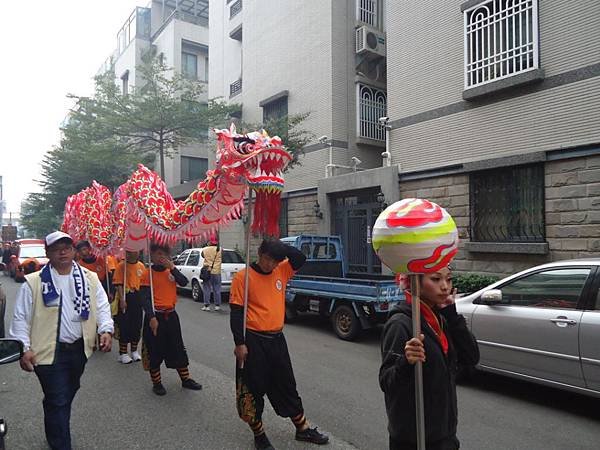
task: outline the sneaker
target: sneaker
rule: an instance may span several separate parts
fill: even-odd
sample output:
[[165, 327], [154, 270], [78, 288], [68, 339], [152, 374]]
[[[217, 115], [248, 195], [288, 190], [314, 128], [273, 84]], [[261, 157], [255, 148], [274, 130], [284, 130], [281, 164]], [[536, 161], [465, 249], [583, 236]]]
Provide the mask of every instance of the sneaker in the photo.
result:
[[254, 437], [255, 449], [260, 450], [275, 450], [274, 448], [267, 437], [265, 433], [262, 434]]
[[133, 360], [127, 353], [125, 354], [120, 354], [118, 360], [120, 363], [125, 364], [129, 364], [133, 362]]
[[308, 428], [302, 431], [296, 431], [295, 439], [299, 441], [303, 441], [310, 442], [315, 444], [322, 445], [326, 444], [329, 440], [328, 436], [317, 431], [317, 427], [313, 428]]
[[153, 384], [152, 390], [156, 395], [163, 396], [167, 394], [166, 390], [162, 384], [163, 383], [156, 383], [158, 384]]
[[211, 311], [210, 306], [206, 305], [205, 304], [202, 308], [202, 311]]
[[133, 361], [137, 362], [142, 360], [142, 358], [139, 352], [138, 351], [134, 351], [131, 356]]
[[219, 306], [215, 306], [214, 310], [216, 311], [220, 311], [221, 309], [221, 307]]
[[187, 389], [194, 390], [200, 390], [202, 389], [202, 385], [198, 383], [194, 380], [190, 378], [186, 379], [187, 380], [182, 381], [182, 387]]

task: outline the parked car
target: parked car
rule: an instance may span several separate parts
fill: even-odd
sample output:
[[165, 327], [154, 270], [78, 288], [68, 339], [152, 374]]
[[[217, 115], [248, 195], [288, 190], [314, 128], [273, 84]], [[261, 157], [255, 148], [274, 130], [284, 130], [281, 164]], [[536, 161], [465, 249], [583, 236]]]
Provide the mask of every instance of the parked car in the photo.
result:
[[288, 283], [286, 293], [286, 318], [288, 322], [295, 319], [298, 313], [313, 312], [330, 319], [334, 331], [339, 338], [345, 340], [355, 340], [363, 330], [371, 328], [386, 321], [390, 309], [397, 303], [405, 300], [403, 291], [397, 285], [393, 277], [379, 274], [349, 274], [342, 242], [340, 236], [323, 236], [301, 235], [280, 239], [285, 243], [301, 250], [307, 258], [306, 262]]
[[[0, 364], [7, 364], [19, 360], [23, 354], [23, 346], [20, 341], [9, 339], [0, 339]], [[5, 436], [7, 432], [7, 425], [4, 419], [0, 417], [0, 450], [5, 450]]]
[[[204, 262], [204, 259], [201, 254], [204, 248], [192, 248], [184, 251], [174, 258], [174, 263], [179, 270], [189, 279], [189, 284], [183, 290], [191, 290], [192, 298], [196, 301], [203, 301], [203, 296], [201, 287], [200, 272]], [[222, 264], [221, 268], [222, 286], [222, 293], [227, 294], [229, 293], [233, 277], [237, 272], [245, 267], [245, 262], [241, 255], [234, 250], [230, 249], [222, 249]]]
[[40, 268], [44, 266], [48, 261], [46, 257], [44, 241], [36, 239], [23, 239], [17, 241], [18, 245], [17, 250], [17, 254], [12, 256], [9, 268], [9, 273], [15, 280], [20, 282], [24, 280], [24, 276], [26, 273], [26, 268], [24, 267], [24, 263], [37, 262], [37, 267]]
[[456, 300], [458, 312], [464, 316], [479, 345], [481, 357], [476, 369], [492, 372], [584, 394], [600, 397], [600, 259], [582, 259], [556, 262], [534, 267], [503, 279], [481, 290]]

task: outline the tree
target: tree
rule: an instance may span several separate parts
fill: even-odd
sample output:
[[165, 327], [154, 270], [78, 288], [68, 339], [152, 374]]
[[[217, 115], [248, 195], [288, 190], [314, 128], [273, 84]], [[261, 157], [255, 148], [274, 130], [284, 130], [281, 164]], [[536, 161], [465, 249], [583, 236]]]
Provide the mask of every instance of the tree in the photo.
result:
[[99, 136], [117, 140], [128, 151], [133, 151], [140, 154], [157, 154], [159, 159], [159, 173], [164, 179], [164, 167], [165, 157], [172, 157], [179, 147], [207, 139], [209, 127], [225, 126], [230, 119], [230, 114], [240, 108], [235, 105], [228, 105], [219, 100], [212, 100], [207, 103], [202, 103], [203, 85], [195, 81], [189, 80], [165, 65], [162, 59], [148, 53], [143, 58], [143, 64], [136, 68], [140, 75], [142, 85], [133, 87], [130, 93], [123, 95], [114, 83], [114, 76], [110, 74], [97, 77], [97, 89], [95, 98], [75, 97], [82, 113], [87, 117], [91, 117], [95, 120]]
[[61, 223], [62, 219], [49, 204], [46, 199], [46, 195], [42, 193], [33, 193], [28, 195], [21, 205], [21, 213], [20, 215], [21, 225], [26, 231], [26, 237], [42, 237], [53, 231], [57, 230]]

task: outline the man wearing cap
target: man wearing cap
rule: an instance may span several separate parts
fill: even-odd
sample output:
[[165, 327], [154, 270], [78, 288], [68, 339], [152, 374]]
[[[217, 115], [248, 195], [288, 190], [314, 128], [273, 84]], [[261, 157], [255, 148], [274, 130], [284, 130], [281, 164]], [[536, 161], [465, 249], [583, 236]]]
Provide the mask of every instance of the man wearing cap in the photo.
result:
[[57, 231], [48, 235], [45, 240], [46, 252], [49, 262], [42, 270], [25, 276], [26, 281], [17, 294], [13, 318], [9, 333], [12, 338], [20, 340], [24, 346], [24, 354], [20, 361], [21, 368], [28, 372], [35, 371], [44, 393], [43, 407], [46, 438], [52, 449], [71, 449], [70, 420], [72, 400], [80, 386], [80, 379], [88, 358], [92, 355], [97, 329], [100, 336], [100, 351], [109, 352], [112, 344], [113, 323], [106, 294], [99, 281], [97, 275], [74, 262], [75, 252], [72, 238], [66, 233]]

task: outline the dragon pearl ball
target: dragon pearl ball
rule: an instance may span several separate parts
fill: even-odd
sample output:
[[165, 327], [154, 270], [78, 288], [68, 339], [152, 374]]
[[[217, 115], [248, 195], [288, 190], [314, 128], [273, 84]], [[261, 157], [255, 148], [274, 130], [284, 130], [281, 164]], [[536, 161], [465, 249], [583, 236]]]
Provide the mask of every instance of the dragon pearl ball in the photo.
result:
[[372, 245], [379, 259], [395, 273], [411, 273], [415, 274], [435, 272], [448, 265], [458, 250], [458, 234], [455, 222], [448, 212], [443, 208], [436, 204], [427, 200], [410, 198], [401, 200], [387, 207], [379, 216], [374, 225], [372, 235]]

